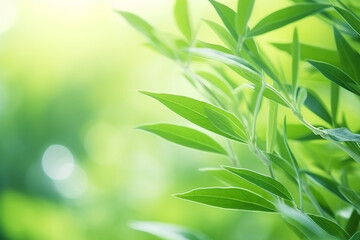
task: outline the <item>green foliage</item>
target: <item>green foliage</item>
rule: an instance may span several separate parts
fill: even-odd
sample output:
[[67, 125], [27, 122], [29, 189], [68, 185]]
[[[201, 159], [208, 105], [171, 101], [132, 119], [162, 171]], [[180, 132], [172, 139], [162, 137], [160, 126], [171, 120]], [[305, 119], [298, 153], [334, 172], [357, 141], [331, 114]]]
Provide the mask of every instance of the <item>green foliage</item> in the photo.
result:
[[[212, 187], [195, 189], [185, 193], [175, 195], [176, 197], [211, 206], [229, 209], [278, 213], [300, 237], [311, 239], [358, 239], [360, 200], [356, 183], [356, 173], [360, 168], [360, 135], [350, 130], [345, 118], [339, 122], [339, 114], [345, 115], [345, 110], [340, 109], [343, 104], [350, 105], [340, 96], [347, 95], [359, 101], [360, 91], [360, 56], [358, 50], [360, 23], [355, 11], [341, 2], [324, 4], [324, 1], [300, 1], [290, 6], [271, 13], [253, 26], [249, 25], [252, 13], [256, 11], [254, 0], [238, 0], [236, 11], [218, 1], [209, 0], [223, 24], [208, 20], [203, 20], [223, 43], [216, 44], [196, 39], [191, 27], [187, 7], [187, 2], [178, 0], [175, 5], [175, 19], [180, 30], [189, 42], [185, 47], [173, 45], [168, 51], [181, 54], [167, 56], [175, 59], [192, 85], [203, 95], [205, 102], [188, 97], [170, 94], [141, 92], [159, 101], [171, 110], [196, 125], [221, 136], [230, 144], [226, 151], [214, 140], [205, 134], [190, 128], [167, 124], [148, 125], [140, 128], [154, 133], [170, 141], [189, 147], [227, 155], [234, 165], [221, 168], [208, 168], [200, 170], [215, 177], [229, 187]], [[268, 58], [256, 36], [278, 29], [312, 15], [322, 18], [332, 31], [336, 49], [328, 49], [309, 44], [302, 43], [296, 27], [292, 35], [292, 43], [273, 43], [274, 47], [291, 55], [290, 79], [286, 76], [282, 65], [280, 73], [277, 64]], [[260, 160], [269, 171], [267, 175], [260, 170], [236, 167], [242, 162], [247, 161], [233, 152], [232, 145], [247, 144], [249, 150]], [[317, 79], [321, 80], [325, 77], [329, 95], [325, 102], [319, 95], [317, 89], [305, 84], [303, 79], [306, 74], [311, 74]], [[136, 28], [162, 49], [163, 44], [155, 42], [152, 37], [153, 28], [143, 29], [147, 24], [132, 15], [125, 14], [125, 18]], [[266, 134], [259, 134], [258, 119], [264, 109], [264, 105], [268, 107], [268, 117]], [[315, 139], [319, 143], [301, 153], [293, 150], [293, 142], [297, 141], [305, 146], [311, 146]], [[303, 105], [317, 116], [321, 123], [312, 123], [302, 111]], [[330, 193], [338, 198], [336, 204], [328, 204], [326, 196]], [[343, 207], [352, 210], [351, 216], [340, 215]], [[286, 118], [288, 114], [297, 120], [297, 124], [287, 123]], [[327, 149], [336, 148], [337, 153], [333, 156]], [[278, 119], [284, 117], [282, 132]], [[359, 123], [352, 123], [351, 127], [359, 128]]]

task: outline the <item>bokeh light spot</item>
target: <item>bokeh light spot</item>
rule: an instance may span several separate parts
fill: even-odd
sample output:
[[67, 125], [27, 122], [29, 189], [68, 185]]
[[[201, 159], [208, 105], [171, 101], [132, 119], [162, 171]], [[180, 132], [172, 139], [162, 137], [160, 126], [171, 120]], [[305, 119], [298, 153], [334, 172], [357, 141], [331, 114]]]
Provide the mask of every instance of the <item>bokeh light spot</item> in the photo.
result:
[[61, 145], [50, 145], [46, 150], [43, 155], [42, 162], [42, 167], [47, 176], [54, 180], [63, 180], [69, 177], [73, 170], [74, 166], [74, 159], [72, 153], [65, 147]]

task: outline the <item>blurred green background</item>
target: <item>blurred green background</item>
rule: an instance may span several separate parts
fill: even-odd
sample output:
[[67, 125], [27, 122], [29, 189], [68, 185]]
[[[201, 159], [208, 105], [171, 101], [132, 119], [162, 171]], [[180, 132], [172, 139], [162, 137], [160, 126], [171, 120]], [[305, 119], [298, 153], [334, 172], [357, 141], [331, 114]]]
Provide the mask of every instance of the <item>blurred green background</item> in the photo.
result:
[[[0, 239], [72, 240], [91, 239], [156, 239], [148, 235], [131, 229], [129, 223], [136, 220], [157, 221], [179, 224], [202, 231], [212, 239], [292, 239], [297, 238], [277, 215], [220, 210], [172, 198], [171, 194], [185, 191], [202, 186], [214, 186], [218, 182], [204, 173], [198, 172], [198, 168], [228, 164], [225, 158], [180, 147], [149, 134], [133, 129], [139, 125], [152, 122], [173, 122], [187, 124], [160, 104], [136, 92], [143, 89], [159, 92], [169, 92], [199, 97], [182, 76], [175, 64], [143, 46], [144, 38], [130, 27], [113, 9], [120, 9], [130, 11], [140, 15], [159, 28], [172, 33], [177, 33], [172, 15], [173, 0], [120, 0], [116, 1], [94, 0], [0, 0], [0, 225]], [[333, 47], [333, 42], [328, 38], [332, 28], [312, 18], [301, 21], [300, 32], [301, 40], [314, 39], [314, 31], [301, 27], [311, 23], [313, 27], [325, 30], [316, 33], [317, 45]], [[190, 2], [195, 20], [204, 17], [218, 20], [208, 1]], [[253, 22], [257, 22], [265, 14], [291, 3], [279, 0], [277, 4], [264, 0], [257, 3]], [[291, 41], [291, 26], [259, 38], [263, 41]], [[241, 145], [237, 151], [250, 167], [261, 167], [259, 162]], [[202, 35], [215, 38], [208, 28], [203, 26]], [[226, 1], [234, 7], [236, 1]]]

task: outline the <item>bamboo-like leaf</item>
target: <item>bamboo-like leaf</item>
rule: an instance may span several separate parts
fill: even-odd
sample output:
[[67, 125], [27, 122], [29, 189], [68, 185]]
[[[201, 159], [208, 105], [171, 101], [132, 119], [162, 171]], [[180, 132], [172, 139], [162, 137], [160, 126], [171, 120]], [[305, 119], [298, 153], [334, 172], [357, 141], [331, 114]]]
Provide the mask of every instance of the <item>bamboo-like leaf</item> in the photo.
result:
[[238, 0], [237, 10], [236, 17], [236, 29], [239, 36], [244, 36], [248, 27], [248, 22], [250, 18], [253, 8], [255, 0]]
[[335, 215], [328, 203], [324, 197], [311, 185], [309, 185], [309, 190], [310, 192], [319, 204], [322, 210], [328, 214], [332, 217], [335, 218]]
[[356, 193], [356, 192], [349, 188], [344, 186], [340, 186], [338, 187], [340, 191], [350, 203], [358, 209], [360, 210], [360, 195]]
[[232, 9], [225, 5], [214, 0], [209, 0], [210, 2], [213, 6], [220, 17], [222, 21], [234, 39], [237, 39], [237, 35], [235, 26], [235, 22], [236, 14]]
[[307, 91], [307, 97], [304, 103], [305, 106], [311, 111], [325, 121], [331, 125], [332, 123], [332, 119], [329, 113], [321, 99], [317, 96], [317, 94], [309, 89]]
[[344, 71], [352, 78], [358, 83], [360, 83], [360, 57], [359, 53], [352, 48], [339, 31], [335, 28], [334, 29], [334, 34], [337, 48], [341, 62], [341, 66]]
[[247, 61], [246, 60], [236, 56], [217, 51], [212, 49], [202, 48], [191, 48], [190, 47], [189, 52], [197, 56], [204, 57], [206, 58], [215, 60], [231, 66], [237, 69], [239, 69], [246, 79], [252, 82], [256, 83], [260, 83], [261, 81], [261, 77], [256, 69]]
[[343, 71], [340, 69], [330, 64], [323, 62], [311, 60], [308, 60], [308, 62], [321, 72], [323, 75], [331, 81], [344, 88], [360, 96], [360, 88], [352, 78]]
[[292, 81], [293, 93], [296, 98], [296, 96], [299, 78], [299, 68], [300, 54], [301, 54], [300, 50], [300, 46], [299, 42], [297, 29], [295, 28], [293, 35], [292, 50]]
[[317, 140], [321, 140], [324, 138], [320, 137], [322, 136], [316, 135], [307, 127], [301, 124], [288, 124], [287, 127], [287, 135], [289, 139], [291, 139], [299, 141]]
[[307, 98], [308, 92], [307, 94], [307, 89], [305, 87], [301, 87], [297, 89], [296, 100], [297, 106], [300, 111], [305, 102]]
[[334, 7], [335, 9], [344, 19], [351, 27], [356, 33], [360, 35], [360, 19], [352, 13], [346, 9], [338, 7]]
[[188, 147], [200, 150], [205, 151], [223, 154], [226, 154], [226, 152], [217, 142], [207, 135], [197, 130], [187, 127], [170, 124], [155, 124], [151, 125], [145, 125], [138, 128], [155, 134], [169, 141]]
[[315, 223], [328, 233], [333, 236], [338, 238], [339, 239], [346, 239], [350, 238], [349, 234], [339, 225], [337, 223], [326, 218], [321, 216], [311, 214], [307, 214]]
[[[143, 91], [140, 92], [144, 94], [154, 98], [162, 103], [170, 109], [179, 115], [186, 119], [203, 128], [228, 138], [239, 141], [245, 141], [239, 138], [235, 138], [225, 133], [214, 126], [205, 113], [205, 109], [210, 109], [223, 115], [231, 121], [235, 123], [239, 123], [239, 120], [235, 116], [228, 112], [205, 102], [204, 102], [187, 97], [183, 96], [169, 94], [159, 93], [154, 93]], [[238, 127], [239, 128], [243, 127], [240, 124]]]
[[340, 127], [342, 128], [329, 129], [325, 129], [322, 131], [325, 131], [333, 140], [341, 142], [355, 142], [360, 143], [360, 134], [356, 134], [350, 131], [346, 128], [344, 127]]
[[273, 194], [280, 197], [288, 200], [292, 200], [292, 197], [288, 190], [279, 182], [276, 180], [270, 177], [250, 170], [242, 168], [237, 168], [225, 166], [223, 166], [223, 168], [252, 183]]
[[249, 211], [272, 212], [276, 211], [274, 204], [254, 193], [244, 189], [231, 187], [215, 187], [211, 188], [199, 188], [185, 193], [179, 194], [175, 194], [176, 197], [207, 205], [228, 209], [241, 210]]
[[327, 233], [321, 228], [311, 220], [311, 218], [302, 212], [296, 209], [292, 208], [288, 206], [284, 203], [279, 203], [278, 205], [278, 209], [281, 215], [287, 222], [293, 226], [299, 231], [300, 231], [301, 235], [304, 235], [306, 239], [314, 239], [321, 240], [319, 239], [336, 240], [332, 236]]
[[[345, 230], [351, 235], [356, 235], [356, 232], [358, 228], [360, 220], [360, 214], [359, 214], [357, 209], [353, 209], [353, 210], [347, 223], [346, 226]], [[354, 238], [354, 237], [355, 236], [351, 237]], [[357, 235], [359, 235], [358, 233]]]
[[157, 222], [139, 221], [135, 221], [137, 222], [131, 222], [130, 226], [134, 229], [138, 231], [144, 232], [160, 238], [166, 240], [209, 240], [206, 236], [201, 233], [197, 231], [180, 226], [176, 225]]
[[178, 27], [182, 33], [187, 39], [189, 41], [191, 41], [192, 35], [192, 33], [190, 21], [188, 9], [188, 5], [187, 0], [176, 0], [174, 10], [174, 14], [176, 23]]
[[276, 144], [277, 134], [277, 126], [278, 120], [277, 122], [278, 108], [278, 104], [273, 102], [269, 102], [268, 121], [267, 127], [266, 142], [266, 151], [270, 153], [272, 153], [275, 145]]
[[277, 11], [269, 15], [264, 18], [258, 23], [255, 26], [248, 35], [253, 36], [259, 35], [276, 29], [284, 26], [288, 24], [296, 21], [308, 16], [310, 16], [316, 13], [329, 7], [329, 5], [313, 3], [304, 3], [300, 4], [297, 4]]
[[236, 42], [229, 32], [222, 26], [212, 21], [208, 20], [204, 20], [205, 23], [211, 28], [224, 44], [234, 52], [236, 51]]
[[214, 49], [220, 52], [222, 52], [228, 54], [232, 54], [232, 51], [229, 49], [223, 46], [216, 44], [214, 44], [198, 40], [196, 44], [196, 47], [199, 48], [203, 48]]
[[245, 131], [242, 124], [237, 118], [233, 117], [228, 117], [234, 115], [229, 115], [223, 114], [223, 112], [218, 111], [214, 109], [208, 108], [205, 107], [205, 113], [208, 118], [213, 125], [214, 126], [225, 134], [232, 136], [234, 139], [238, 139], [242, 141], [246, 141], [247, 137]]
[[[320, 47], [301, 43], [300, 46], [300, 58], [301, 60], [312, 59], [314, 60], [327, 62], [331, 64], [336, 66], [340, 66], [340, 61], [337, 52], [333, 50], [327, 49]], [[292, 43], [272, 43], [273, 46], [282, 51], [289, 53], [287, 54], [291, 54], [291, 51]]]
[[204, 79], [220, 90], [228, 96], [232, 98], [233, 94], [231, 89], [231, 85], [230, 87], [227, 82], [220, 77], [217, 76], [211, 73], [203, 71], [200, 71], [195, 74], [197, 74]]
[[303, 172], [306, 174], [313, 180], [331, 192], [336, 195], [343, 200], [347, 202], [346, 198], [343, 195], [339, 190], [338, 188], [339, 184], [334, 181], [330, 179], [314, 173], [307, 171]]
[[266, 154], [271, 161], [273, 163], [281, 169], [282, 169], [287, 176], [295, 182], [296, 182], [296, 173], [292, 165], [286, 160], [280, 156], [279, 156], [275, 154], [266, 153]]
[[337, 123], [337, 118], [338, 108], [339, 102], [340, 88], [339, 86], [332, 82], [331, 85], [330, 102], [331, 107], [331, 111], [332, 123], [333, 127], [336, 127]]
[[242, 178], [241, 178], [222, 168], [201, 168], [200, 171], [208, 173], [227, 186], [236, 187], [242, 188], [248, 190], [257, 194], [261, 196], [270, 201], [274, 200], [273, 196], [266, 191], [254, 184]]

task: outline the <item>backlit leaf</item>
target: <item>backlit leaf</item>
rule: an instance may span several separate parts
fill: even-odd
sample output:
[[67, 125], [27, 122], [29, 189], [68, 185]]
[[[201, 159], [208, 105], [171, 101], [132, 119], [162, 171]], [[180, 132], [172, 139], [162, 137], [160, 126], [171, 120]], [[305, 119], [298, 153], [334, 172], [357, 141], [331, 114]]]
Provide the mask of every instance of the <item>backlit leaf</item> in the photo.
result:
[[199, 188], [185, 193], [179, 194], [175, 194], [176, 197], [207, 205], [228, 209], [241, 210], [249, 211], [272, 212], [276, 211], [275, 207], [272, 203], [258, 195], [254, 193], [244, 189], [231, 187], [215, 187], [211, 188]]
[[270, 177], [250, 170], [242, 168], [237, 168], [225, 166], [223, 166], [223, 168], [244, 179], [254, 184], [271, 193], [280, 197], [288, 200], [292, 200], [292, 196], [291, 195], [288, 191], [281, 183], [274, 179]]
[[235, 26], [235, 22], [236, 14], [232, 9], [225, 5], [214, 0], [209, 0], [210, 2], [213, 6], [223, 22], [226, 27], [235, 40], [236, 38], [237, 40], [237, 35]]
[[138, 128], [140, 129], [151, 132], [159, 136], [164, 138], [169, 141], [188, 147], [204, 151], [226, 154], [226, 152], [217, 142], [207, 135], [194, 129], [182, 126], [175, 125], [171, 124], [155, 124], [151, 125], [145, 125]]
[[313, 3], [304, 3], [300, 4], [297, 4], [277, 11], [272, 13], [264, 18], [259, 22], [255, 26], [250, 32], [248, 36], [254, 36], [262, 34], [276, 29], [284, 26], [288, 24], [296, 21], [308, 16], [310, 16], [330, 6], [329, 5]]
[[236, 29], [239, 36], [241, 36], [245, 35], [247, 29], [248, 23], [249, 20], [251, 15], [255, 0], [238, 0], [237, 10], [236, 19]]
[[328, 233], [331, 235], [340, 239], [347, 239], [350, 237], [348, 233], [339, 225], [337, 223], [326, 218], [321, 216], [311, 214], [307, 214], [313, 221]]
[[355, 32], [360, 35], [360, 19], [352, 13], [346, 9], [338, 7], [334, 7], [335, 9], [344, 19], [351, 27]]
[[187, 0], [176, 0], [174, 10], [175, 21], [176, 21], [178, 27], [185, 37], [190, 41], [192, 37], [192, 34], [190, 20], [189, 16]]

